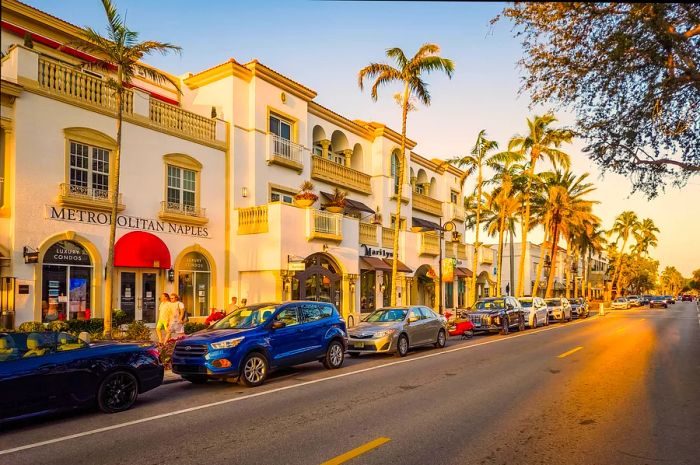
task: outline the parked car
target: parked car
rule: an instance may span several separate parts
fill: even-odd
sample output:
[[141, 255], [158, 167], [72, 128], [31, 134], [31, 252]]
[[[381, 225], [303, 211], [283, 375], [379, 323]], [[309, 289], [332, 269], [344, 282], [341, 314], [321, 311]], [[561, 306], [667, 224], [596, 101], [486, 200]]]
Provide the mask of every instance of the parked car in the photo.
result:
[[631, 305], [627, 298], [623, 297], [618, 297], [612, 302], [611, 307], [613, 309], [620, 309], [624, 310], [628, 309], [632, 306]]
[[587, 300], [584, 298], [574, 298], [569, 300], [571, 306], [571, 310], [572, 318], [585, 318], [589, 316], [589, 306]]
[[681, 299], [681, 301], [686, 302], [684, 301], [692, 302], [693, 299], [691, 295], [687, 294], [684, 294]]
[[548, 308], [548, 319], [551, 321], [557, 321], [563, 323], [572, 320], [571, 305], [567, 299], [562, 297], [553, 298], [545, 299]]
[[395, 353], [403, 358], [411, 348], [423, 345], [433, 345], [438, 348], [444, 347], [447, 339], [447, 319], [443, 316], [436, 313], [430, 308], [422, 306], [413, 306], [409, 307], [387, 307], [376, 310], [350, 331], [348, 335], [348, 355], [356, 356], [362, 353], [373, 353], [382, 352]]
[[673, 296], [669, 295], [666, 295], [665, 298], [667, 303], [670, 304], [674, 304], [675, 306], [676, 301]]
[[668, 304], [664, 296], [652, 296], [652, 297], [649, 304], [650, 308], [668, 308]]
[[656, 296], [648, 295], [642, 295], [640, 301], [642, 305], [649, 305], [652, 298]]
[[522, 297], [518, 299], [523, 309], [526, 325], [531, 328], [535, 328], [540, 325], [545, 326], [549, 324], [548, 313], [548, 308], [543, 298], [538, 297]]
[[474, 325], [474, 332], [486, 332], [508, 334], [511, 328], [516, 328], [522, 332], [525, 328], [525, 317], [523, 309], [518, 300], [512, 297], [506, 296], [507, 297], [487, 298], [479, 299], [475, 304], [472, 310], [468, 313], [468, 317]]
[[152, 344], [122, 343], [99, 343], [91, 344], [64, 332], [38, 332], [18, 333], [0, 333], [0, 420], [14, 419], [74, 408], [97, 405], [103, 412], [112, 413], [127, 410], [135, 403], [138, 395], [162, 385], [164, 369], [159, 359], [159, 353]]
[[641, 301], [640, 300], [640, 296], [636, 295], [629, 295], [625, 297], [629, 303], [630, 307], [638, 307], [642, 305]]
[[250, 387], [262, 385], [270, 371], [278, 367], [296, 365], [318, 360], [328, 369], [336, 369], [342, 367], [346, 345], [346, 324], [333, 304], [321, 302], [294, 301], [286, 303], [265, 303], [244, 307], [236, 310], [207, 328], [178, 341], [175, 346], [172, 360], [174, 373], [193, 383], [205, 383], [211, 379], [237, 378], [243, 384]]

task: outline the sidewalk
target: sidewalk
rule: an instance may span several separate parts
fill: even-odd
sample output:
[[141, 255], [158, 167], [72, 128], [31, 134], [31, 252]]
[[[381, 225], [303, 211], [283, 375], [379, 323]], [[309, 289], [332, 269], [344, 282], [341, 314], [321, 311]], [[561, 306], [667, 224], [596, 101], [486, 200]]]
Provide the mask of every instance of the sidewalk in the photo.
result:
[[185, 380], [179, 375], [175, 374], [170, 370], [165, 370], [163, 382], [163, 385], [175, 383], [180, 382]]

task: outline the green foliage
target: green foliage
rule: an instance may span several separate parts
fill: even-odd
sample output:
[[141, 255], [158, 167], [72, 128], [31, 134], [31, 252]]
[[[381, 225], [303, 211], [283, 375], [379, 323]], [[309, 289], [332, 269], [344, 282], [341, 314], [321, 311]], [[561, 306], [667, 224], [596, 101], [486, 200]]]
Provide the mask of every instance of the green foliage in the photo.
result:
[[87, 320], [78, 320], [76, 319], [67, 321], [68, 327], [67, 331], [71, 333], [76, 335], [82, 332], [87, 332], [91, 334], [98, 333], [102, 333], [104, 329], [104, 320], [100, 318], [95, 318]]
[[145, 322], [138, 320], [140, 321], [134, 321], [129, 324], [125, 334], [126, 339], [138, 341], [151, 341], [151, 332], [150, 328], [146, 326]]
[[184, 324], [184, 333], [187, 334], [191, 334], [207, 328], [207, 325], [203, 323], [189, 322], [188, 322]]
[[48, 323], [48, 330], [51, 331], [59, 332], [64, 331], [69, 331], [69, 326], [67, 322], [63, 321], [57, 320], [52, 322]]
[[124, 311], [120, 309], [114, 309], [112, 316], [112, 323], [113, 327], [117, 327], [129, 322], [129, 315]]
[[45, 331], [44, 325], [40, 322], [34, 321], [29, 322], [25, 322], [19, 325], [18, 331], [23, 332], [38, 332]]
[[177, 340], [171, 339], [163, 343], [158, 343], [157, 347], [159, 351], [160, 357], [159, 356], [161, 362], [164, 366], [166, 370], [172, 369], [172, 357]]

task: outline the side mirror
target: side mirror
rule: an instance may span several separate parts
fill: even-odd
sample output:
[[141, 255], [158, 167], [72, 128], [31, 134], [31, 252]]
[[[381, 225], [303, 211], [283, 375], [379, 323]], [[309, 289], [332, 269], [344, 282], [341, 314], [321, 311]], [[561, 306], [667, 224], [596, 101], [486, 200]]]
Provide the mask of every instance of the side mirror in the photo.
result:
[[514, 308], [512, 304], [507, 304], [506, 306], [507, 310], [513, 310]]
[[413, 323], [417, 321], [418, 321], [418, 317], [412, 316], [410, 318], [409, 316], [408, 323]]
[[278, 329], [286, 327], [286, 323], [285, 322], [276, 320], [272, 324], [272, 329]]

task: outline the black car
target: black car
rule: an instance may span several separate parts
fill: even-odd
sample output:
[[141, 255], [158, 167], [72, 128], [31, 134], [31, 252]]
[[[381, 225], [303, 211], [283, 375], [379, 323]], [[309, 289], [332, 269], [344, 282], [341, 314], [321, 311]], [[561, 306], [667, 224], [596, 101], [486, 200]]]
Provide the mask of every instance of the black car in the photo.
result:
[[587, 301], [583, 298], [574, 298], [569, 300], [571, 307], [571, 314], [572, 318], [585, 318], [589, 316], [589, 306]]
[[120, 412], [131, 407], [139, 394], [161, 386], [165, 370], [159, 359], [159, 352], [150, 344], [124, 343], [101, 343], [89, 344], [67, 333], [61, 332], [32, 332], [28, 333], [0, 333], [0, 417], [0, 421], [41, 414], [66, 409], [96, 405], [106, 413]]
[[467, 313], [467, 317], [473, 323], [475, 332], [487, 332], [508, 334], [511, 328], [516, 328], [520, 331], [525, 330], [525, 319], [524, 312], [521, 305], [518, 300], [512, 297], [507, 296], [505, 297], [484, 298], [477, 301], [472, 309]]
[[668, 304], [675, 304], [676, 302], [675, 298], [673, 296], [667, 295], [665, 296], [663, 296]]
[[664, 296], [654, 296], [650, 299], [649, 306], [651, 308], [668, 308], [668, 304]]
[[648, 295], [642, 295], [640, 298], [640, 302], [642, 306], [649, 305], [651, 300], [654, 296]]

